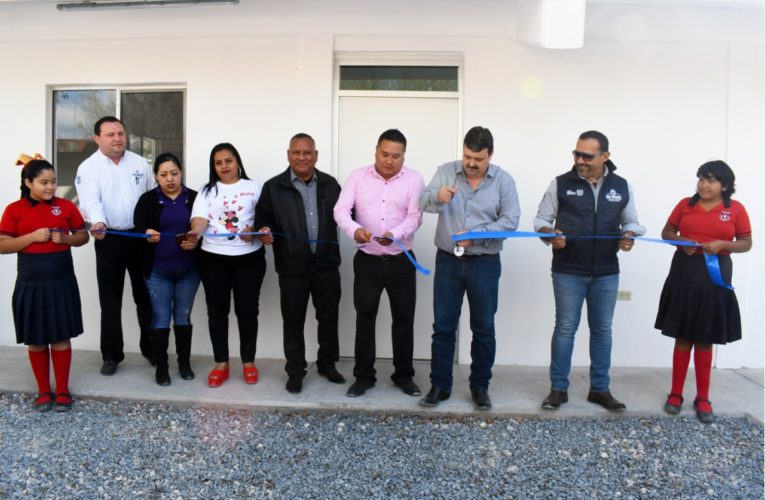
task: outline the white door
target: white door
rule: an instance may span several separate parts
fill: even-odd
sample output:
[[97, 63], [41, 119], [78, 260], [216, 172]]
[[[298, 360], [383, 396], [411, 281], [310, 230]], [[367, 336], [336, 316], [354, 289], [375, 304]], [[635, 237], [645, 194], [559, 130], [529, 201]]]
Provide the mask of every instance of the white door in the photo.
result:
[[[390, 128], [398, 128], [408, 140], [404, 165], [421, 173], [427, 186], [439, 164], [457, 159], [461, 153], [461, 140], [459, 126], [459, 99], [455, 97], [374, 97], [340, 96], [338, 109], [339, 139], [339, 182], [343, 184], [349, 173], [357, 168], [374, 163], [375, 148], [379, 134]], [[354, 243], [346, 236], [341, 234], [341, 251], [343, 262], [341, 269], [343, 293], [340, 316], [340, 355], [352, 357], [354, 353], [355, 325], [355, 313], [353, 303], [353, 273], [352, 260], [355, 252]], [[414, 328], [414, 359], [429, 359], [433, 317], [433, 277], [417, 273], [417, 303]], [[415, 236], [413, 249], [419, 263], [428, 269], [434, 270], [436, 249], [434, 242], [437, 215], [425, 213], [423, 223]], [[376, 349], [378, 358], [392, 358], [390, 309], [386, 294], [382, 294], [376, 325]]]

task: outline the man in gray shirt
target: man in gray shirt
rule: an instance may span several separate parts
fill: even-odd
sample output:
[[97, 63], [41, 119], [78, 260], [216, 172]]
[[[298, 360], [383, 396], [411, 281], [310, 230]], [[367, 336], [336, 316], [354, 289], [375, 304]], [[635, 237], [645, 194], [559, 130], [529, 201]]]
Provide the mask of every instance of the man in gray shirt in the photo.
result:
[[307, 134], [301, 133], [292, 137], [287, 154], [289, 166], [285, 171], [266, 182], [257, 203], [254, 226], [261, 232], [281, 233], [264, 237], [262, 241], [267, 245], [273, 244], [275, 267], [279, 277], [283, 323], [284, 348], [288, 378], [285, 389], [292, 394], [300, 393], [307, 366], [305, 355], [304, 326], [309, 296], [312, 297], [318, 325], [318, 351], [316, 364], [318, 373], [334, 383], [345, 383], [345, 378], [334, 368], [339, 356], [338, 327], [338, 311], [341, 292], [339, 271], [340, 257], [337, 241], [337, 227], [332, 212], [341, 188], [333, 177], [315, 169], [318, 155], [313, 138]]
[[420, 402], [420, 406], [433, 407], [450, 397], [452, 386], [452, 371], [456, 342], [456, 334], [463, 298], [466, 293], [470, 310], [470, 323], [473, 336], [471, 346], [471, 374], [469, 380], [472, 398], [478, 410], [489, 410], [491, 406], [488, 388], [496, 351], [494, 318], [498, 304], [498, 284], [501, 271], [500, 253], [503, 245], [502, 239], [486, 238], [459, 241], [455, 246], [451, 235], [469, 232], [483, 232], [510, 231], [517, 229], [520, 216], [520, 208], [515, 182], [510, 174], [490, 162], [493, 152], [493, 137], [488, 129], [478, 126], [468, 130], [463, 143], [463, 159], [441, 165], [421, 196], [420, 203], [424, 211], [438, 214], [435, 242], [438, 248], [434, 281], [434, 330], [432, 338], [431, 379], [432, 388]]
[[[567, 393], [574, 339], [580, 321], [582, 306], [586, 299], [590, 338], [590, 389], [587, 400], [611, 411], [622, 411], [627, 407], [610, 394], [611, 327], [616, 302], [619, 280], [618, 251], [630, 251], [634, 243], [633, 237], [645, 234], [645, 228], [639, 224], [632, 188], [625, 179], [614, 173], [616, 167], [610, 159], [609, 142], [605, 135], [597, 131], [587, 131], [580, 135], [573, 151], [574, 166], [552, 181], [540, 204], [534, 223], [535, 231], [563, 235], [552, 238], [543, 238], [544, 242], [552, 247], [552, 278], [556, 309], [554, 330], [552, 339], [550, 372], [551, 390], [541, 405], [546, 409], [555, 410], [568, 401]], [[576, 238], [576, 236], [603, 236], [611, 238]]]

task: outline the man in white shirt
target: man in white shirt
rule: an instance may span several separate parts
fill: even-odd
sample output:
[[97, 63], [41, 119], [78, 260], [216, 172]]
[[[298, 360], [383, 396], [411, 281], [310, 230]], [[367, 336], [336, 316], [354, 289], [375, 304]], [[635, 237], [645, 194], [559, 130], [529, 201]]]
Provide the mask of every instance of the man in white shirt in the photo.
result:
[[99, 149], [79, 165], [75, 182], [80, 208], [87, 222], [91, 224], [91, 234], [95, 238], [96, 266], [101, 312], [100, 346], [103, 360], [101, 375], [112, 375], [117, 371], [118, 363], [124, 359], [124, 346], [121, 319], [122, 296], [126, 269], [129, 274], [140, 327], [140, 350], [152, 364], [150, 339], [151, 315], [151, 305], [141, 272], [141, 239], [108, 233], [107, 230], [132, 231], [134, 209], [138, 199], [143, 193], [156, 186], [151, 167], [143, 157], [126, 150], [127, 141], [124, 126], [118, 118], [107, 116], [97, 121], [94, 127], [94, 139]]

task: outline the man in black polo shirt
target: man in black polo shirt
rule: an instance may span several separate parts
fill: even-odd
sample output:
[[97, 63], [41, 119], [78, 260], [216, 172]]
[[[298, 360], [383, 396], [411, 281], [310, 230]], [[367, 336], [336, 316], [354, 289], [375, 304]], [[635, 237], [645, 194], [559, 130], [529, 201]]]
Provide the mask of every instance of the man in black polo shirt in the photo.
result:
[[[615, 174], [616, 167], [610, 159], [609, 144], [605, 135], [596, 131], [588, 131], [581, 134], [573, 151], [574, 165], [570, 170], [554, 179], [542, 199], [534, 223], [536, 231], [563, 235], [542, 240], [553, 248], [552, 277], [556, 308], [555, 325], [552, 339], [550, 372], [551, 390], [541, 405], [546, 409], [556, 409], [568, 401], [569, 374], [575, 334], [580, 321], [582, 305], [586, 299], [590, 338], [590, 389], [587, 400], [611, 411], [622, 411], [627, 407], [611, 395], [609, 374], [612, 342], [611, 329], [619, 282], [618, 250], [630, 251], [635, 241], [629, 238], [645, 234], [645, 228], [639, 224], [632, 189], [625, 179]], [[612, 239], [574, 238], [578, 236], [616, 236]]]
[[307, 134], [299, 133], [292, 137], [287, 154], [289, 166], [285, 171], [266, 182], [256, 206], [255, 226], [261, 232], [281, 233], [280, 235], [264, 237], [262, 241], [267, 245], [273, 244], [275, 267], [279, 277], [283, 323], [283, 339], [288, 379], [286, 386], [287, 391], [294, 394], [300, 393], [307, 366], [305, 355], [304, 326], [309, 296], [312, 298], [318, 324], [318, 351], [316, 364], [318, 373], [334, 383], [345, 383], [345, 378], [335, 369], [335, 362], [339, 359], [338, 314], [341, 291], [339, 270], [340, 256], [337, 240], [337, 226], [333, 216], [333, 210], [341, 189], [337, 181], [331, 176], [314, 168], [319, 156], [313, 138]]

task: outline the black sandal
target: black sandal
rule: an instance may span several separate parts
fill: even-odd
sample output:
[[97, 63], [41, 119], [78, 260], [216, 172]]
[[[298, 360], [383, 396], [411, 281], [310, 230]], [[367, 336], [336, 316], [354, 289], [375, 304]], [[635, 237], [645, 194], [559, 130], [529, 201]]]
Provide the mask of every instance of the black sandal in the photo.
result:
[[[667, 400], [665, 403], [663, 408], [665, 412], [672, 415], [678, 415], [681, 411], [682, 404], [684, 400], [683, 396], [681, 395], [671, 393], [667, 395]], [[677, 405], [670, 404], [670, 401], [672, 397], [679, 398], [681, 404]]]
[[[696, 412], [696, 415], [699, 421], [703, 423], [710, 423], [714, 421], [714, 416], [711, 410], [711, 401], [704, 399], [698, 399], [698, 398], [694, 400], [694, 408]], [[698, 405], [701, 402], [706, 402], [710, 407], [710, 412], [700, 411]]]
[[[39, 393], [34, 400], [33, 405], [36, 411], [41, 412], [45, 412], [51, 410], [53, 406], [54, 402], [54, 394], [49, 392]], [[40, 401], [45, 398], [47, 398], [47, 401]]]
[[[54, 411], [59, 412], [66, 412], [70, 411], [73, 404], [73, 400], [70, 393], [58, 393], [55, 397]], [[59, 398], [68, 399], [68, 402], [63, 402], [59, 401]]]

